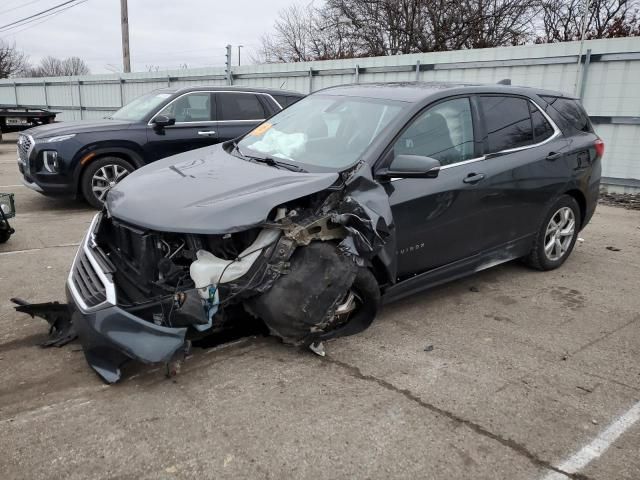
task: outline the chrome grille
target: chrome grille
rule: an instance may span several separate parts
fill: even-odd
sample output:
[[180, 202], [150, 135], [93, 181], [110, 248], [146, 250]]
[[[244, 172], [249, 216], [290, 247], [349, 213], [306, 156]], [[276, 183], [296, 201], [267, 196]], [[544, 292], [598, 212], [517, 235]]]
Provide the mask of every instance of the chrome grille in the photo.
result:
[[30, 150], [33, 144], [31, 139], [29, 135], [20, 134], [18, 141], [18, 154], [20, 159], [23, 164], [27, 164], [29, 158]]
[[73, 268], [71, 278], [78, 291], [87, 307], [94, 307], [106, 301], [106, 289], [93, 267], [84, 251], [81, 247]]

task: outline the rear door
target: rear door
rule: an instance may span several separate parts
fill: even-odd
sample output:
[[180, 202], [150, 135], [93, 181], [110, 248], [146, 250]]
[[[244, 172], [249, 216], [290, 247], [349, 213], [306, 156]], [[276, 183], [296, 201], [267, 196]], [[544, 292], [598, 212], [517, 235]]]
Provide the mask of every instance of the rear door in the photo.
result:
[[508, 243], [521, 241], [524, 246], [537, 230], [548, 205], [565, 187], [571, 175], [567, 156], [569, 143], [549, 117], [529, 97], [501, 95], [479, 95], [478, 100], [482, 117], [483, 135], [486, 157], [484, 164], [485, 184], [480, 200], [485, 220], [485, 232], [482, 239], [483, 249], [492, 249]]
[[192, 92], [179, 96], [163, 108], [157, 115], [164, 115], [175, 119], [175, 125], [160, 128], [153, 126], [151, 121], [147, 131], [148, 143], [146, 147], [149, 159], [155, 160], [194, 149], [203, 147], [217, 143], [218, 139], [216, 117], [215, 94], [211, 92]]
[[479, 191], [482, 187], [478, 174], [482, 169], [483, 160], [479, 156], [474, 134], [477, 119], [470, 99], [465, 96], [445, 100], [429, 107], [412, 121], [393, 145], [393, 154], [423, 155], [438, 159], [442, 165], [439, 177], [432, 179], [395, 179], [387, 185], [396, 228], [398, 268], [398, 275], [402, 277], [439, 267], [473, 255], [479, 251], [478, 245], [483, 229], [483, 223], [479, 211]]
[[233, 139], [243, 135], [251, 130], [263, 121], [269, 114], [258, 94], [250, 92], [217, 92], [216, 99], [218, 123], [218, 137], [221, 142]]

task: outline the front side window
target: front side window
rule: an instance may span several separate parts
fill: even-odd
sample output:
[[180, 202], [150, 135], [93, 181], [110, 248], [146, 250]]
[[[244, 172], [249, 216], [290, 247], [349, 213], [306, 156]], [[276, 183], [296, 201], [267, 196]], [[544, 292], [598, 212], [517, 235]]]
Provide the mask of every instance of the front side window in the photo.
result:
[[396, 142], [394, 146], [394, 155], [402, 154], [426, 156], [439, 160], [442, 166], [448, 165], [471, 159], [474, 155], [474, 142], [472, 116], [469, 98], [458, 98], [442, 102], [430, 108], [413, 121]]
[[187, 94], [180, 97], [165, 107], [159, 114], [168, 116], [175, 119], [176, 123], [213, 121], [211, 104], [212, 94], [205, 92], [197, 92], [195, 93]]
[[488, 153], [493, 153], [505, 150], [529, 145], [534, 143], [534, 137], [529, 108], [529, 101], [524, 98], [500, 96], [484, 96], [479, 99], [483, 111], [488, 143]]
[[265, 112], [263, 107], [256, 95], [247, 93], [223, 93], [218, 93], [218, 107], [220, 120], [228, 121], [239, 120], [259, 120], [265, 118]]
[[314, 94], [299, 101], [277, 114], [244, 137], [239, 143], [239, 148], [243, 153], [266, 155], [311, 166], [329, 169], [343, 169], [355, 163], [374, 140], [381, 135], [389, 124], [408, 104], [400, 101], [332, 95]]

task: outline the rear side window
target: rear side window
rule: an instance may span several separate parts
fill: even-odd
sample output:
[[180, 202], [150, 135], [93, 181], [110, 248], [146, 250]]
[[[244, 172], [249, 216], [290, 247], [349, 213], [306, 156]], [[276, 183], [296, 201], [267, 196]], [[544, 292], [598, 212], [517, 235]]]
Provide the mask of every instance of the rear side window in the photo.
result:
[[481, 96], [480, 101], [484, 116], [489, 152], [491, 153], [513, 148], [521, 147], [535, 143], [529, 108], [529, 102], [523, 98], [499, 96]]
[[540, 96], [549, 104], [574, 128], [580, 131], [587, 132], [593, 132], [593, 130], [589, 118], [581, 105], [577, 100], [559, 97], [545, 96]]
[[227, 93], [223, 92], [218, 94], [218, 114], [219, 120], [257, 120], [265, 118], [265, 112], [263, 107], [256, 95], [247, 93]]
[[533, 103], [529, 102], [530, 109], [534, 135], [534, 142], [539, 143], [549, 138], [553, 135], [554, 131], [552, 126], [541, 112]]
[[302, 97], [293, 96], [281, 95], [272, 95], [273, 98], [280, 104], [283, 109], [293, 104], [302, 98]]

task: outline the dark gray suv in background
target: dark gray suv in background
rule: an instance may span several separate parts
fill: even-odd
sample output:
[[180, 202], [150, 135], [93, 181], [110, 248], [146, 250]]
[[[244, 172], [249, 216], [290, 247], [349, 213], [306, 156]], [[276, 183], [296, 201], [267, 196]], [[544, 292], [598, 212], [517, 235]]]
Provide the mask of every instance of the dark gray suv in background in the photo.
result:
[[96, 208], [101, 208], [108, 190], [134, 170], [146, 164], [171, 155], [233, 139], [244, 134], [270, 116], [303, 97], [300, 93], [278, 90], [253, 89], [249, 88], [200, 86], [187, 88], [163, 88], [137, 98], [106, 119], [54, 123], [29, 129], [20, 134], [18, 140], [18, 161], [25, 185], [46, 195], [73, 195], [84, 198]]

